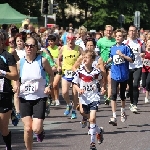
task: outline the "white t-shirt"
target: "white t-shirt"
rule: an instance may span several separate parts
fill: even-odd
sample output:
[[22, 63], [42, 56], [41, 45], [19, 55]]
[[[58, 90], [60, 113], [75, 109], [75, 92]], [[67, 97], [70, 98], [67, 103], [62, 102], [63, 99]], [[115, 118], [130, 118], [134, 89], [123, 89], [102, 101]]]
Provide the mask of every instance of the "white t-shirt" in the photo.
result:
[[135, 56], [135, 60], [134, 63], [129, 63], [129, 69], [132, 69], [139, 68], [143, 67], [142, 60], [141, 56], [140, 55], [144, 50], [145, 52], [145, 45], [144, 41], [140, 39], [133, 40], [127, 39], [129, 40], [125, 40], [123, 43], [129, 46], [132, 50]]
[[17, 55], [18, 55], [20, 59], [26, 56], [24, 55], [26, 54], [24, 49], [22, 50], [17, 50], [16, 48]]

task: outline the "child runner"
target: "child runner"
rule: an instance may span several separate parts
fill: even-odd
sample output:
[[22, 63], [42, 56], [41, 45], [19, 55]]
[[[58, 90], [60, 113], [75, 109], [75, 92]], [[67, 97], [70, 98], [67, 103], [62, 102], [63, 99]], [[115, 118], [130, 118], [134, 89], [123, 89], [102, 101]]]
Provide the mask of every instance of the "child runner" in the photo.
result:
[[131, 62], [131, 64], [134, 60], [134, 55], [129, 47], [122, 43], [124, 39], [125, 35], [123, 30], [117, 29], [114, 34], [115, 35], [116, 43], [115, 45], [111, 47], [110, 56], [110, 57], [107, 63], [111, 62], [112, 60], [111, 72], [111, 76], [112, 98], [111, 102], [113, 115], [113, 118], [110, 118], [109, 124], [111, 124], [115, 126], [117, 125], [116, 112], [116, 106], [117, 92], [117, 88], [120, 83], [120, 95], [122, 108], [121, 109], [121, 120], [122, 122], [126, 121], [125, 105], [125, 94], [127, 83], [127, 81], [129, 77], [129, 62]]
[[90, 125], [90, 129], [91, 139], [90, 149], [95, 150], [96, 150], [95, 139], [95, 138], [97, 134], [97, 139], [99, 144], [102, 143], [103, 139], [103, 130], [102, 126], [100, 129], [96, 124], [96, 107], [100, 100], [100, 97], [98, 91], [97, 84], [96, 84], [98, 80], [101, 80], [101, 74], [100, 70], [94, 67], [92, 67], [92, 64], [95, 59], [96, 55], [94, 51], [88, 50], [86, 50], [84, 56], [84, 66], [76, 71], [72, 83], [73, 83], [76, 90], [78, 91], [79, 95], [79, 100], [81, 104], [82, 102], [82, 107], [84, 111], [85, 114], [87, 114], [87, 118], [89, 118]]
[[145, 88], [146, 88], [146, 90], [145, 103], [148, 103], [149, 102], [148, 97], [150, 89], [150, 40], [148, 40], [147, 43], [146, 47], [145, 56], [143, 61], [142, 76], [142, 87]]

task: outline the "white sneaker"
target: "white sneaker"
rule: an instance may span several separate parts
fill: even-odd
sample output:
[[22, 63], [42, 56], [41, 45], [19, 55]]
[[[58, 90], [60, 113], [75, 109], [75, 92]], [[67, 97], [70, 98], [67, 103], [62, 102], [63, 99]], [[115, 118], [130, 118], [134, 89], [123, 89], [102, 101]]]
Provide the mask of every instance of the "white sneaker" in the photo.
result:
[[145, 97], [145, 103], [149, 103], [149, 101], [147, 97]]
[[135, 113], [137, 113], [137, 106], [132, 104], [131, 103], [129, 108], [130, 110], [131, 111]]
[[61, 105], [60, 104], [59, 100], [55, 100], [56, 107], [57, 106]]
[[121, 122], [125, 122], [127, 118], [127, 116], [125, 112], [121, 112]]

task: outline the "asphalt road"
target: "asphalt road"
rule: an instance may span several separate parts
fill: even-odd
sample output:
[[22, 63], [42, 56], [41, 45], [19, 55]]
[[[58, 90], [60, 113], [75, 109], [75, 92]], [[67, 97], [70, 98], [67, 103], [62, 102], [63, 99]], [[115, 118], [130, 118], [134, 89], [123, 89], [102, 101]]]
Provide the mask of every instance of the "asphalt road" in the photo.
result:
[[[140, 94], [139, 102], [138, 107], [139, 113], [135, 114], [129, 111], [129, 100], [127, 100], [126, 114], [128, 115], [126, 123], [122, 123], [120, 120], [120, 101], [118, 101], [117, 117], [118, 119], [118, 126], [113, 126], [108, 124], [110, 116], [112, 118], [112, 114], [110, 106], [106, 106], [102, 103], [99, 107], [99, 111], [97, 114], [97, 125], [104, 127], [104, 142], [100, 145], [97, 144], [97, 150], [150, 150], [150, 104], [144, 104], [144, 95]], [[52, 107], [50, 115], [45, 120], [44, 124], [44, 128], [46, 132], [46, 136], [43, 142], [41, 143], [34, 141], [33, 150], [88, 150], [90, 142], [90, 137], [91, 136], [87, 135], [88, 130], [87, 128], [81, 129], [80, 121], [82, 118], [78, 112], [78, 118], [74, 120], [70, 120], [70, 116], [67, 117], [63, 115], [65, 107], [64, 102], [61, 97], [62, 106], [56, 107]], [[12, 132], [12, 142], [13, 150], [25, 150], [23, 138], [23, 127], [21, 121], [17, 127], [15, 127], [10, 124], [10, 128]], [[0, 138], [0, 150], [5, 150], [5, 147], [1, 137]]]

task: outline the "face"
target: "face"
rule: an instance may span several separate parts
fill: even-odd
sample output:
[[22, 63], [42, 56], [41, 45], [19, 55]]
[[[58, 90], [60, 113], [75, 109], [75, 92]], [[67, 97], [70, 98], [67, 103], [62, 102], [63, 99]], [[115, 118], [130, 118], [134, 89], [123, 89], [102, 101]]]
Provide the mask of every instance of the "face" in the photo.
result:
[[89, 53], [86, 53], [84, 56], [84, 57], [83, 61], [85, 65], [90, 65], [91, 64], [92, 66], [93, 60]]
[[31, 38], [27, 39], [27, 40], [25, 44], [25, 47], [26, 55], [30, 55], [35, 56], [37, 51], [37, 45], [35, 45], [35, 43], [34, 39]]
[[9, 45], [11, 48], [14, 47], [15, 41], [14, 42], [14, 37], [10, 37], [12, 38], [9, 38]]
[[106, 27], [105, 34], [106, 37], [111, 37], [113, 32], [112, 27]]
[[100, 34], [96, 34], [96, 38], [98, 41], [101, 37], [101, 35]]
[[67, 37], [67, 42], [70, 46], [71, 45], [75, 44], [76, 37], [70, 36], [71, 37]]
[[56, 43], [52, 40], [48, 40], [48, 42], [50, 46], [54, 46], [55, 44]]
[[118, 32], [117, 31], [116, 36], [115, 38], [117, 43], [122, 43], [124, 39], [123, 36], [124, 35], [120, 32]]
[[16, 38], [16, 43], [17, 47], [22, 48], [23, 50], [24, 44], [23, 40], [19, 37]]
[[137, 36], [137, 31], [135, 27], [129, 27], [129, 32], [128, 33], [130, 38], [136, 38]]
[[148, 40], [146, 44], [146, 48], [149, 49], [150, 49], [150, 40]]
[[95, 48], [95, 47], [92, 41], [88, 41], [86, 44], [86, 49], [90, 50], [94, 50]]

